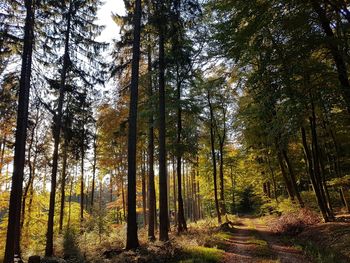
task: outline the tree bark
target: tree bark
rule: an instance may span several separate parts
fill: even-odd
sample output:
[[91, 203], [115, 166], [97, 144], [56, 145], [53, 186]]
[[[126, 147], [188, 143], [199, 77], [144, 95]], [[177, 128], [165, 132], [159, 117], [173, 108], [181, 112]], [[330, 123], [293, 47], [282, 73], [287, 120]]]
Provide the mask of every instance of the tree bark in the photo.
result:
[[218, 219], [218, 223], [221, 224], [222, 223], [220, 211], [219, 206], [217, 190], [217, 175], [216, 158], [215, 151], [214, 122], [213, 110], [211, 102], [210, 93], [208, 90], [207, 95], [207, 100], [210, 112], [210, 136], [211, 150], [213, 169], [213, 173], [214, 189], [214, 193], [215, 205]]
[[148, 206], [149, 210], [148, 217], [148, 238], [151, 242], [155, 240], [154, 227], [155, 229], [156, 200], [155, 193], [154, 170], [154, 129], [153, 124], [154, 126], [153, 111], [154, 109], [152, 100], [153, 100], [152, 74], [152, 50], [150, 44], [148, 47], [148, 97], [149, 103], [151, 104], [150, 107], [151, 109], [149, 117], [148, 138], [148, 196]]
[[281, 171], [283, 178], [284, 179], [288, 194], [290, 199], [294, 202], [295, 198], [295, 195], [290, 181], [289, 181], [283, 160], [282, 154], [277, 145], [276, 143], [277, 156]]
[[284, 158], [288, 168], [291, 180], [291, 185], [296, 196], [298, 200], [300, 207], [302, 208], [305, 206], [300, 194], [296, 181], [295, 174], [292, 166], [288, 156], [286, 150], [282, 150], [282, 154]]
[[146, 175], [145, 166], [146, 164], [145, 155], [142, 150], [141, 159], [142, 159], [141, 168], [142, 192], [142, 201], [143, 215], [144, 227], [148, 226], [147, 225], [147, 213], [146, 211], [147, 207], [146, 188]]
[[94, 140], [93, 147], [94, 151], [93, 166], [93, 172], [92, 170], [93, 175], [92, 180], [91, 193], [90, 208], [90, 212], [93, 212], [94, 206], [94, 202], [95, 184], [96, 173], [97, 157], [97, 130], [94, 136]]
[[6, 263], [10, 263], [14, 262], [14, 255], [20, 255], [20, 228], [21, 208], [23, 179], [23, 172], [25, 164], [25, 146], [27, 134], [28, 114], [29, 99], [32, 62], [32, 53], [33, 47], [35, 12], [33, 0], [26, 0], [25, 2], [26, 14], [24, 32], [24, 43], [23, 47], [21, 71], [19, 90], [16, 128], [14, 158], [12, 184], [10, 196], [6, 242], [4, 261]]
[[67, 154], [68, 142], [67, 136], [65, 133], [65, 138], [63, 152], [63, 161], [62, 168], [61, 187], [61, 204], [60, 209], [59, 228], [59, 234], [62, 234], [63, 226], [64, 213], [65, 203], [65, 195], [66, 177], [67, 160], [68, 156]]
[[319, 187], [317, 183], [313, 168], [312, 166], [313, 162], [311, 153], [308, 146], [307, 141], [305, 129], [304, 127], [301, 127], [302, 140], [304, 152], [306, 157], [306, 163], [308, 167], [310, 177], [314, 192], [315, 192], [317, 202], [320, 209], [323, 217], [326, 222], [328, 221], [328, 217], [325, 208], [324, 202], [323, 202]]
[[137, 131], [137, 116], [138, 94], [139, 71], [140, 49], [141, 20], [142, 7], [141, 6], [141, 0], [136, 0], [135, 5], [133, 23], [133, 47], [132, 68], [131, 79], [130, 96], [129, 119], [128, 144], [128, 191], [127, 224], [127, 234], [126, 249], [136, 249], [139, 245], [137, 233], [137, 225], [136, 202], [136, 163]]
[[56, 113], [54, 117], [54, 124], [55, 126], [53, 131], [54, 143], [54, 148], [52, 162], [52, 170], [51, 187], [49, 209], [46, 240], [45, 255], [47, 257], [53, 256], [53, 236], [54, 218], [55, 202], [56, 186], [58, 163], [58, 152], [59, 148], [61, 127], [62, 111], [65, 93], [66, 75], [67, 75], [69, 60], [69, 46], [70, 38], [71, 22], [72, 4], [70, 0], [69, 5], [69, 9], [67, 17], [67, 25], [65, 35], [65, 43], [63, 59], [63, 63], [61, 75], [58, 104]]
[[[161, 19], [162, 21], [159, 25], [159, 210], [159, 239], [162, 241], [166, 241], [169, 239], [168, 232], [168, 211], [167, 188], [167, 181], [166, 142], [166, 125], [165, 92], [165, 30], [163, 22], [165, 20]], [[163, 18], [164, 18], [163, 11], [163, 5], [161, 2], [161, 8], [160, 12]]]
[[177, 173], [177, 183], [178, 187], [177, 191], [178, 209], [178, 213], [177, 217], [178, 221], [177, 229], [178, 233], [180, 233], [184, 231], [187, 231], [187, 226], [184, 213], [184, 209], [182, 193], [182, 177], [181, 173], [182, 169], [181, 167], [182, 161], [182, 147], [181, 143], [182, 125], [182, 118], [181, 95], [181, 82], [180, 84], [178, 73], [177, 76], [177, 129], [177, 138], [176, 145], [177, 143], [176, 154], [176, 159], [177, 165], [176, 169]]

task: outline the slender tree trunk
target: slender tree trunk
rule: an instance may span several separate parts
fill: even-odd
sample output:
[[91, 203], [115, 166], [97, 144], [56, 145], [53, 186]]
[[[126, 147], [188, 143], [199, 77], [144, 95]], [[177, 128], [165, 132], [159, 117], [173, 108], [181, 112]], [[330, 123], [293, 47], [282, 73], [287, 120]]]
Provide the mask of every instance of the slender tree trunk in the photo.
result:
[[177, 146], [176, 153], [177, 169], [176, 167], [177, 173], [177, 183], [178, 187], [177, 191], [178, 197], [177, 195], [178, 205], [178, 217], [177, 215], [178, 221], [177, 229], [178, 233], [180, 233], [184, 231], [187, 231], [187, 227], [185, 218], [184, 213], [184, 208], [182, 194], [182, 180], [181, 176], [182, 152], [181, 142], [182, 124], [182, 118], [181, 97], [181, 85], [178, 79], [177, 90], [177, 98], [178, 102], [177, 115], [177, 142], [176, 140]]
[[38, 121], [38, 112], [40, 111], [37, 111], [35, 123], [31, 131], [31, 136], [29, 145], [28, 150], [28, 158], [27, 158], [29, 169], [29, 176], [27, 185], [25, 187], [22, 200], [22, 209], [21, 216], [20, 233], [21, 233], [23, 228], [25, 217], [25, 215], [26, 201], [29, 190], [33, 182], [34, 174], [34, 169], [36, 169], [32, 166], [35, 166], [37, 154], [35, 151], [34, 155], [34, 159], [32, 163], [31, 157], [32, 159], [32, 150], [34, 141], [34, 137], [36, 128]]
[[59, 228], [59, 234], [62, 234], [63, 226], [64, 213], [65, 203], [65, 195], [66, 177], [67, 160], [68, 156], [67, 154], [68, 142], [67, 136], [65, 133], [65, 138], [63, 152], [63, 161], [62, 168], [61, 187], [61, 204], [60, 209]]
[[149, 95], [148, 99], [150, 104], [151, 111], [149, 117], [148, 140], [148, 195], [149, 193], [148, 200], [148, 206], [149, 210], [148, 217], [148, 238], [151, 242], [155, 240], [154, 227], [155, 229], [156, 200], [155, 193], [154, 170], [154, 133], [153, 104], [152, 102], [153, 98], [152, 75], [152, 50], [150, 44], [148, 47], [148, 91]]
[[0, 146], [1, 153], [0, 158], [0, 175], [2, 175], [3, 168], [5, 163], [4, 162], [5, 151], [6, 145], [6, 133], [5, 135]]
[[[80, 165], [81, 170], [80, 187], [80, 229], [81, 233], [83, 232], [84, 218], [84, 202], [85, 196], [84, 192], [85, 188], [85, 184], [84, 179], [85, 181], [84, 170], [85, 148], [85, 129], [84, 125], [85, 121], [85, 116], [83, 116], [82, 130], [80, 146], [81, 156], [81, 161]], [[83, 110], [84, 112], [84, 108], [83, 106]]]
[[219, 168], [220, 186], [220, 204], [221, 214], [224, 215], [226, 214], [226, 208], [224, 194], [224, 166], [223, 168], [224, 162], [224, 148], [223, 150], [224, 144], [224, 138], [222, 138], [220, 139], [219, 148], [220, 155], [219, 164]]
[[284, 179], [288, 194], [290, 199], [294, 202], [295, 198], [295, 195], [293, 189], [286, 172], [281, 151], [279, 150], [277, 145], [276, 143], [277, 155], [277, 156], [281, 171], [283, 178]]
[[213, 124], [214, 120], [213, 112], [210, 95], [209, 91], [208, 90], [207, 97], [210, 113], [210, 135], [211, 147], [211, 151], [213, 167], [213, 171], [214, 189], [214, 193], [215, 205], [218, 219], [218, 223], [221, 224], [222, 223], [220, 211], [219, 207], [219, 203], [217, 193], [217, 176], [216, 159], [215, 150], [214, 123]]
[[313, 167], [312, 166], [313, 163], [312, 156], [307, 143], [306, 133], [304, 127], [302, 127], [301, 130], [303, 147], [306, 158], [306, 162], [308, 167], [310, 177], [314, 192], [315, 192], [317, 202], [320, 209], [323, 217], [326, 222], [328, 221], [328, 217], [325, 208], [324, 202], [323, 202], [319, 187], [317, 183]]
[[323, 152], [319, 147], [319, 157], [321, 172], [321, 181], [325, 195], [326, 206], [330, 212], [330, 217], [333, 218], [333, 208], [332, 208], [330, 196], [326, 182], [326, 173], [324, 161], [324, 156]]
[[172, 165], [173, 177], [173, 197], [174, 215], [174, 224], [176, 227], [178, 223], [177, 206], [177, 200], [176, 183], [176, 172], [177, 172], [175, 168], [175, 159], [173, 155]]
[[282, 150], [282, 154], [284, 158], [287, 165], [287, 167], [289, 171], [291, 181], [291, 185], [296, 196], [298, 200], [300, 207], [302, 208], [305, 206], [300, 194], [296, 181], [295, 174], [292, 166], [288, 156], [286, 150]]
[[53, 131], [54, 143], [54, 148], [52, 162], [52, 169], [51, 186], [50, 199], [49, 210], [46, 239], [45, 256], [49, 257], [53, 255], [53, 236], [54, 218], [55, 202], [56, 186], [58, 162], [58, 154], [60, 138], [61, 126], [62, 112], [65, 93], [66, 76], [67, 74], [69, 62], [69, 44], [70, 38], [71, 22], [72, 4], [73, 3], [69, 2], [69, 9], [67, 17], [67, 25], [65, 35], [65, 43], [63, 61], [63, 68], [62, 66], [58, 103], [56, 115], [54, 117], [54, 124], [55, 126]]
[[350, 213], [350, 207], [346, 193], [345, 192], [347, 191], [344, 191], [344, 187], [340, 187], [340, 191], [342, 199], [345, 205], [345, 207], [348, 213]]
[[142, 201], [143, 213], [144, 227], [148, 226], [147, 225], [147, 215], [146, 208], [147, 204], [146, 191], [146, 171], [145, 167], [146, 163], [145, 156], [145, 152], [144, 154], [142, 150], [142, 159], [141, 168], [142, 186]]
[[96, 173], [97, 157], [97, 130], [94, 136], [94, 141], [93, 146], [94, 152], [93, 165], [92, 169], [93, 169], [92, 173], [93, 173], [92, 181], [91, 192], [90, 209], [90, 212], [93, 212], [94, 206], [94, 202], [95, 184]]
[[232, 166], [230, 166], [230, 177], [231, 181], [232, 195], [232, 205], [231, 212], [233, 215], [236, 211], [236, 206], [235, 202], [236, 204], [235, 195], [235, 187], [236, 183], [235, 180], [235, 176], [233, 175]]
[[67, 229], [70, 229], [71, 213], [71, 205], [72, 201], [73, 185], [73, 180], [71, 180], [70, 189], [68, 201], [69, 205], [68, 206], [68, 216], [67, 225]]
[[312, 114], [310, 118], [309, 117], [310, 124], [312, 143], [312, 147], [313, 165], [316, 182], [318, 186], [324, 208], [327, 215], [327, 218], [325, 218], [325, 222], [326, 221], [330, 220], [333, 216], [331, 212], [328, 208], [326, 204], [326, 198], [324, 190], [324, 188], [322, 180], [322, 175], [320, 169], [320, 158], [319, 153], [320, 153], [319, 149], [317, 132], [316, 121], [315, 107], [313, 102], [311, 101]]
[[[164, 24], [160, 22], [159, 27], [159, 210], [159, 239], [162, 241], [166, 241], [169, 239], [168, 234], [168, 214], [167, 185], [167, 181], [166, 140], [166, 127], [165, 84], [165, 33]], [[162, 6], [160, 12], [163, 13], [163, 3], [161, 3]]]
[[273, 182], [274, 197], [276, 201], [276, 203], [278, 203], [277, 188], [276, 180], [274, 170], [273, 170], [269, 156], [267, 154], [267, 160], [269, 168], [271, 174], [272, 184]]
[[123, 174], [121, 174], [121, 185], [122, 195], [123, 211], [123, 218], [125, 222], [126, 220], [126, 204], [125, 195], [124, 186], [125, 188], [124, 183], [124, 181]]

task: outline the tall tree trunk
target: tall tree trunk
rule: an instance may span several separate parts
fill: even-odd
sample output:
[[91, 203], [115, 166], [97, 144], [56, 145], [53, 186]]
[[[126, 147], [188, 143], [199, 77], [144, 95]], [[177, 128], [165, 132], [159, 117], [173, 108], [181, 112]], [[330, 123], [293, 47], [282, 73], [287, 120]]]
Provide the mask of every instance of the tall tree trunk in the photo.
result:
[[328, 220], [327, 211], [326, 213], [324, 202], [323, 202], [319, 187], [317, 183], [317, 179], [316, 179], [313, 167], [313, 162], [311, 153], [308, 146], [305, 129], [304, 127], [301, 127], [302, 140], [304, 152], [306, 157], [306, 163], [308, 167], [310, 177], [314, 192], [315, 192], [317, 202], [319, 207], [321, 211], [321, 213], [325, 221], [327, 222]]
[[285, 163], [284, 165], [282, 154], [277, 145], [277, 142], [276, 144], [277, 156], [281, 171], [283, 178], [285, 182], [286, 188], [290, 199], [294, 202], [295, 198], [295, 195], [291, 184], [287, 175], [287, 173], [285, 169]]
[[230, 166], [230, 177], [231, 181], [232, 195], [232, 201], [231, 212], [233, 215], [236, 211], [236, 206], [235, 202], [236, 204], [235, 195], [235, 188], [236, 182], [234, 174], [233, 176], [232, 166]]
[[224, 194], [224, 166], [223, 168], [224, 162], [224, 152], [223, 154], [224, 148], [223, 150], [224, 144], [224, 138], [221, 138], [219, 145], [220, 158], [219, 161], [219, 168], [220, 186], [220, 204], [221, 214], [224, 215], [226, 214], [226, 208]]
[[[159, 211], [159, 239], [162, 241], [166, 241], [169, 239], [168, 234], [168, 211], [167, 188], [167, 181], [166, 140], [166, 127], [165, 84], [165, 31], [164, 24], [160, 22], [159, 27]], [[162, 18], [164, 18], [163, 11], [163, 3], [161, 3], [160, 13], [162, 14]]]
[[68, 201], [68, 216], [67, 225], [67, 229], [70, 229], [71, 213], [71, 205], [72, 201], [73, 185], [73, 180], [72, 178], [70, 185], [70, 189]]
[[123, 220], [126, 221], [126, 204], [125, 195], [124, 186], [125, 188], [123, 174], [121, 174], [121, 183], [122, 197], [123, 213]]
[[35, 173], [35, 169], [34, 167], [36, 163], [37, 153], [35, 150], [34, 154], [34, 158], [33, 163], [31, 159], [32, 157], [32, 151], [36, 129], [38, 121], [38, 117], [39, 111], [37, 108], [37, 111], [34, 125], [33, 126], [31, 132], [31, 136], [29, 145], [28, 150], [28, 158], [27, 158], [29, 169], [29, 176], [27, 184], [25, 187], [22, 200], [21, 225], [20, 223], [20, 232], [21, 234], [23, 228], [25, 217], [26, 200], [28, 195], [29, 190], [31, 187], [33, 183], [34, 173]]
[[34, 32], [34, 4], [32, 0], [26, 0], [25, 2], [26, 14], [24, 32], [24, 39], [21, 71], [19, 93], [18, 97], [17, 120], [16, 127], [15, 144], [13, 170], [12, 183], [10, 196], [9, 207], [7, 233], [4, 263], [10, 263], [14, 262], [14, 255], [20, 255], [20, 228], [21, 208], [23, 179], [23, 172], [25, 164], [25, 146], [27, 134], [28, 114], [29, 97], [32, 62], [32, 55]]
[[176, 156], [177, 168], [176, 166], [177, 176], [177, 183], [178, 187], [177, 191], [178, 209], [178, 217], [177, 215], [178, 221], [177, 229], [178, 233], [180, 233], [184, 231], [187, 231], [187, 227], [185, 218], [184, 213], [184, 208], [182, 194], [182, 180], [181, 176], [182, 152], [181, 142], [182, 124], [182, 118], [181, 95], [181, 86], [178, 75], [177, 76], [177, 111], [177, 139], [176, 144], [177, 142]]
[[348, 199], [346, 193], [346, 191], [344, 191], [344, 187], [340, 187], [340, 191], [342, 199], [345, 205], [345, 207], [348, 213], [350, 213], [350, 207]]
[[269, 156], [269, 155], [266, 156], [267, 160], [267, 161], [271, 175], [272, 183], [273, 183], [274, 197], [276, 201], [277, 204], [278, 202], [277, 191], [277, 187], [275, 175], [274, 170], [273, 170]]
[[146, 154], [142, 151], [141, 157], [142, 161], [141, 166], [142, 192], [142, 203], [143, 213], [144, 227], [148, 226], [147, 225], [147, 213], [146, 211], [147, 207], [146, 188], [146, 171], [145, 167], [146, 163], [145, 156]]
[[296, 196], [298, 200], [300, 207], [302, 208], [304, 207], [304, 203], [302, 199], [297, 185], [294, 171], [288, 156], [286, 150], [282, 150], [282, 154], [284, 158], [287, 165], [287, 167], [289, 171], [291, 181], [291, 185]]
[[95, 184], [96, 173], [97, 157], [97, 130], [96, 133], [94, 135], [94, 140], [93, 147], [94, 151], [93, 166], [93, 175], [92, 180], [91, 193], [90, 208], [90, 212], [93, 212], [94, 206], [94, 202]]
[[311, 117], [309, 118], [311, 133], [312, 143], [312, 147], [313, 165], [316, 182], [318, 186], [319, 190], [321, 196], [325, 211], [327, 214], [327, 218], [325, 218], [325, 222], [326, 221], [330, 220], [333, 216], [331, 212], [328, 208], [326, 204], [326, 197], [322, 180], [322, 176], [320, 168], [320, 153], [317, 133], [315, 107], [313, 101], [311, 101], [311, 105], [312, 113]]
[[153, 99], [152, 75], [152, 50], [150, 45], [148, 45], [148, 98], [150, 105], [151, 110], [149, 115], [148, 140], [148, 199], [148, 206], [149, 210], [148, 217], [148, 238], [151, 242], [155, 240], [154, 227], [155, 229], [156, 201], [155, 193], [154, 170], [154, 129], [153, 124], [154, 126], [153, 112], [154, 108], [152, 103]]
[[137, 233], [137, 225], [136, 202], [136, 163], [137, 131], [137, 116], [138, 94], [139, 71], [140, 49], [141, 18], [142, 9], [141, 4], [141, 0], [136, 0], [135, 5], [133, 23], [133, 47], [132, 68], [130, 92], [129, 122], [128, 141], [128, 196], [127, 219], [127, 234], [126, 249], [132, 249], [137, 248], [139, 245]]
[[215, 205], [218, 219], [218, 223], [221, 224], [222, 223], [220, 211], [219, 206], [217, 190], [217, 175], [216, 158], [215, 151], [214, 122], [213, 110], [211, 102], [210, 93], [208, 90], [207, 95], [207, 99], [210, 112], [210, 133], [211, 151], [213, 167], [213, 173], [214, 189], [214, 193]]
[[60, 138], [61, 127], [62, 111], [65, 93], [66, 77], [68, 69], [69, 61], [69, 48], [70, 36], [71, 24], [72, 4], [70, 0], [69, 5], [69, 10], [67, 16], [67, 25], [65, 35], [65, 43], [63, 59], [63, 64], [61, 72], [59, 95], [57, 111], [54, 117], [54, 127], [53, 132], [54, 142], [54, 146], [52, 162], [52, 168], [51, 187], [49, 209], [46, 240], [45, 256], [49, 257], [53, 256], [53, 236], [55, 202], [56, 185], [58, 164], [58, 154]]
[[176, 181], [177, 177], [176, 176], [176, 172], [177, 172], [175, 168], [175, 157], [173, 156], [172, 164], [173, 180], [173, 197], [174, 215], [174, 224], [176, 227], [178, 223], [177, 206], [177, 198], [176, 185]]
[[67, 154], [68, 142], [67, 135], [65, 134], [64, 146], [63, 151], [63, 161], [62, 168], [61, 187], [61, 204], [60, 209], [59, 228], [59, 233], [62, 234], [63, 226], [64, 213], [65, 203], [65, 195], [66, 177], [67, 160], [68, 156]]
[[85, 199], [84, 192], [84, 179], [85, 181], [84, 174], [84, 168], [85, 150], [85, 146], [84, 148], [85, 140], [85, 132], [84, 123], [81, 125], [83, 125], [81, 139], [81, 150], [80, 148], [81, 154], [81, 160], [80, 167], [81, 171], [80, 184], [80, 229], [81, 233], [83, 231], [84, 215], [84, 197]]

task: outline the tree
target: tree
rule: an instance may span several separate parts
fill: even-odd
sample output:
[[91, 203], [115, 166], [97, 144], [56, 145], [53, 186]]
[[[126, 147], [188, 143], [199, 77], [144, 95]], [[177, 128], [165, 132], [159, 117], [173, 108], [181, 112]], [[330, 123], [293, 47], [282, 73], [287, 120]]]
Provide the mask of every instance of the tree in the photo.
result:
[[4, 262], [9, 263], [14, 262], [14, 255], [20, 255], [20, 229], [21, 207], [22, 196], [23, 174], [25, 159], [25, 145], [27, 133], [29, 96], [32, 65], [32, 56], [34, 32], [35, 10], [35, 3], [31, 0], [25, 1], [26, 15], [24, 30], [24, 41], [22, 57], [22, 62], [20, 82], [20, 87], [18, 99], [17, 121], [16, 128], [16, 135], [14, 159], [14, 170], [12, 180], [12, 186], [9, 205], [9, 215]]
[[133, 42], [132, 72], [131, 80], [130, 93], [129, 125], [128, 138], [128, 197], [127, 230], [127, 240], [126, 249], [133, 249], [139, 246], [137, 234], [136, 197], [136, 156], [137, 134], [137, 114], [138, 92], [139, 65], [140, 55], [140, 44], [141, 22], [141, 12], [142, 14], [141, 0], [136, 0], [135, 3], [133, 27], [134, 27]]
[[169, 239], [168, 234], [168, 202], [167, 185], [167, 181], [166, 140], [166, 122], [165, 87], [165, 28], [164, 24], [165, 20], [165, 7], [163, 3], [158, 3], [158, 10], [160, 17], [158, 22], [159, 46], [159, 90], [159, 207], [159, 239], [162, 241], [166, 241]]

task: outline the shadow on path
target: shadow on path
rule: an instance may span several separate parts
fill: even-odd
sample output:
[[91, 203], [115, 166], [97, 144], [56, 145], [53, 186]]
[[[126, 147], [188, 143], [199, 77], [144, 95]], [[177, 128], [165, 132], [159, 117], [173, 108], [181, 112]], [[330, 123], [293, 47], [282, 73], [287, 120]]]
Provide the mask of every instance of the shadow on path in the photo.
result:
[[224, 262], [251, 263], [251, 262], [264, 263], [272, 262], [291, 263], [311, 263], [312, 261], [304, 255], [302, 250], [286, 244], [280, 240], [278, 236], [274, 235], [268, 228], [267, 225], [258, 218], [254, 218], [250, 216], [240, 218], [240, 222], [235, 225], [235, 230], [232, 236], [233, 237], [226, 241], [227, 247]]

